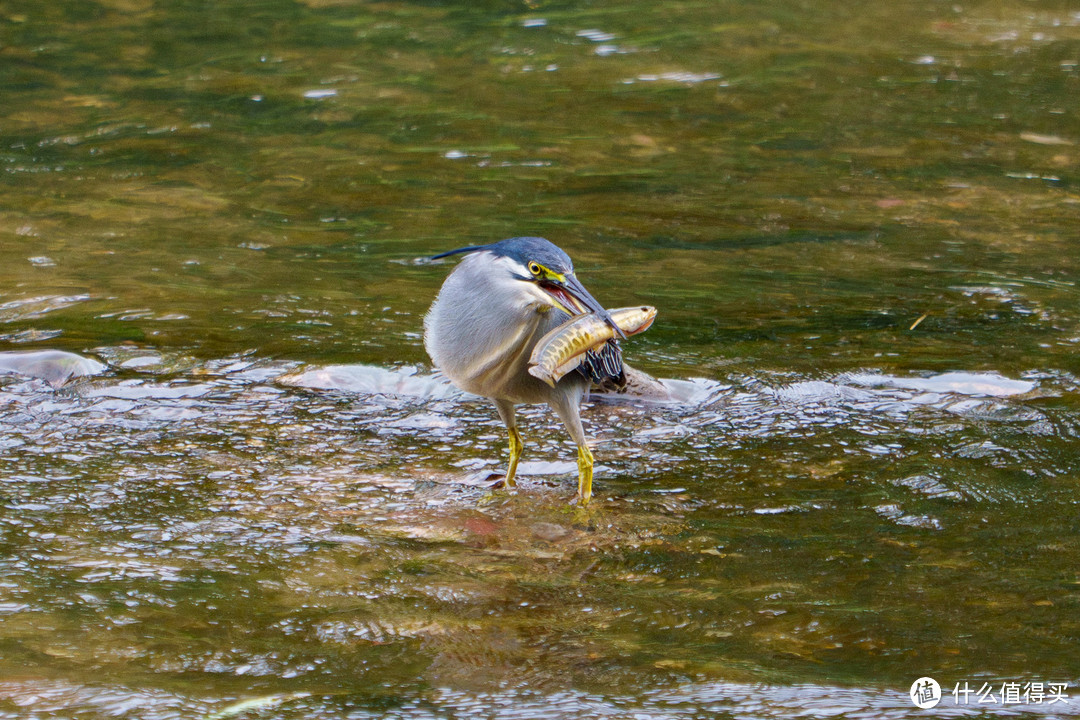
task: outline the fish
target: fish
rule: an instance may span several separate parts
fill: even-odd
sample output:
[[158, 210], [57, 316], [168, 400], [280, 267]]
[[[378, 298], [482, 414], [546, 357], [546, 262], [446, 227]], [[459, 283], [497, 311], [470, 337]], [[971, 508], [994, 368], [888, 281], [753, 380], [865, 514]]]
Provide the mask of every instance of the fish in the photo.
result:
[[[594, 312], [576, 316], [545, 334], [536, 344], [530, 357], [528, 372], [552, 387], [563, 377], [580, 365], [587, 351], [597, 348], [615, 337], [615, 329], [603, 318]], [[651, 326], [656, 316], [656, 308], [651, 306], [636, 306], [610, 310], [610, 317], [627, 337], [643, 332]]]

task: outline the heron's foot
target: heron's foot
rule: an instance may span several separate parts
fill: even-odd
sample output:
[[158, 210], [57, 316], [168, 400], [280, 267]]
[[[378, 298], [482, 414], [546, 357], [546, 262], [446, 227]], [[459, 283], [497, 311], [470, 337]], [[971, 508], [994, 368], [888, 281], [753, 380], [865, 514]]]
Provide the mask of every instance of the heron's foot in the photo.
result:
[[591, 452], [587, 446], [583, 444], [578, 447], [578, 465], [579, 475], [578, 492], [576, 498], [577, 503], [582, 507], [587, 506], [592, 496], [592, 484], [594, 459]]
[[512, 489], [515, 485], [516, 474], [518, 463], [523, 451], [523, 442], [520, 435], [515, 427], [508, 427], [510, 459], [507, 472], [505, 478], [505, 486]]

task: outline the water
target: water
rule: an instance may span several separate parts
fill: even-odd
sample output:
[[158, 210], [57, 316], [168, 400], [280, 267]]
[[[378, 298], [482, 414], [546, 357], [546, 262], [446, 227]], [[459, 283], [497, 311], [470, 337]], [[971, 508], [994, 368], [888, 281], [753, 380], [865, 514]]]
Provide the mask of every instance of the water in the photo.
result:
[[[910, 717], [909, 685], [928, 674], [946, 689], [939, 714], [1074, 716], [1080, 701], [1003, 704], [1002, 683], [1078, 683], [1076, 442], [1080, 433], [1076, 238], [1080, 16], [1068, 2], [890, 3], [859, 7], [781, 3], [255, 3], [214, 6], [116, 1], [0, 4], [0, 352], [62, 351], [42, 367], [23, 355], [0, 355], [0, 406], [0, 718], [416, 718], [568, 716], [610, 718]], [[671, 381], [679, 402], [648, 403], [599, 398], [584, 410], [598, 464], [592, 513], [574, 512], [574, 448], [546, 409], [525, 409], [522, 489], [512, 495], [489, 490], [505, 459], [503, 430], [492, 408], [432, 378], [421, 340], [422, 316], [453, 262], [421, 262], [436, 251], [524, 234], [547, 236], [570, 253], [585, 284], [606, 306], [657, 305], [657, 324], [625, 345], [630, 364]], [[951, 691], [992, 685], [996, 702], [957, 706]]]

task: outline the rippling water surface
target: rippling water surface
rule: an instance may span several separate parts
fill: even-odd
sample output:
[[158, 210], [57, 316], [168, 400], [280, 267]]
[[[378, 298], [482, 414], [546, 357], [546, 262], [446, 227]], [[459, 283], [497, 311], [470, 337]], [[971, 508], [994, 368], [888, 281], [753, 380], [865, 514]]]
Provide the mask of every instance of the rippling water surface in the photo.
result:
[[[1080, 14], [1067, 2], [841, 3], [220, 3], [0, 2], [0, 649], [0, 718], [666, 718], [911, 717], [910, 683], [924, 674], [942, 683], [941, 715], [1080, 714], [1080, 612], [1078, 301]], [[503, 429], [492, 407], [433, 376], [420, 339], [423, 314], [453, 262], [422, 261], [436, 251], [525, 234], [546, 235], [574, 256], [580, 278], [605, 305], [656, 304], [657, 324], [625, 345], [629, 363], [668, 382], [670, 403], [594, 396], [583, 413], [597, 459], [596, 498], [588, 513], [573, 509], [574, 447], [546, 408], [524, 409], [525, 459], [517, 492], [491, 489], [505, 459]], [[1067, 683], [1068, 702], [1030, 695], [1034, 684]], [[962, 684], [993, 691], [982, 703], [951, 694]], [[1006, 683], [1028, 684], [1029, 695], [1006, 704]]]

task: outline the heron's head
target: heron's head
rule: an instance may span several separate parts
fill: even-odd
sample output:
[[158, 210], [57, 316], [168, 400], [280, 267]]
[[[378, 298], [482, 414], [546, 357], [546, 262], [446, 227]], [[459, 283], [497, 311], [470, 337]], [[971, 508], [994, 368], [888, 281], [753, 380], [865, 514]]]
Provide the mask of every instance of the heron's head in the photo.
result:
[[572, 262], [567, 254], [547, 239], [536, 237], [515, 237], [488, 245], [461, 248], [434, 256], [435, 259], [455, 254], [476, 252], [489, 255], [484, 271], [501, 276], [495, 279], [522, 283], [520, 291], [532, 295], [571, 316], [594, 312], [612, 326], [619, 337], [625, 337], [608, 312], [588, 291], [580, 282], [574, 273]]

